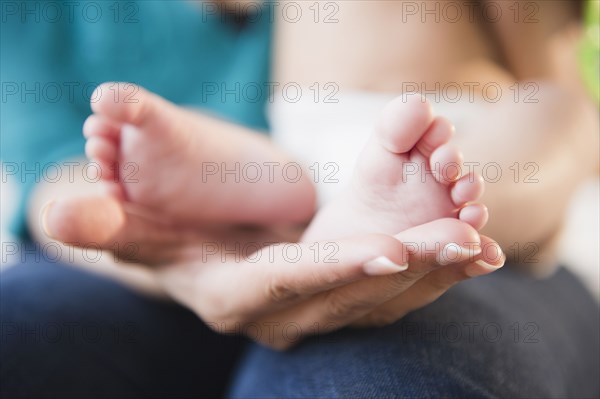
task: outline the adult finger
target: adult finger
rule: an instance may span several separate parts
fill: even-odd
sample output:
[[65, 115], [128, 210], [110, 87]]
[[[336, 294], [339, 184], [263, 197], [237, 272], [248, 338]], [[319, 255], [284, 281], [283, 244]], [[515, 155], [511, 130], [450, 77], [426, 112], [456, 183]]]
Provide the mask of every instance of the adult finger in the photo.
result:
[[406, 269], [407, 254], [403, 245], [392, 237], [381, 235], [367, 235], [337, 241], [293, 244], [289, 243], [276, 243], [263, 247], [263, 243], [255, 243], [257, 249], [243, 259], [237, 260], [235, 255], [245, 251], [239, 248], [229, 256], [224, 256], [223, 249], [205, 250], [199, 260], [161, 268], [159, 272], [166, 289], [190, 306], [206, 321], [247, 321], [289, 306], [315, 294], [367, 277], [394, 274]]
[[400, 319], [410, 312], [418, 309], [431, 303], [437, 299], [453, 286], [462, 281], [494, 272], [502, 267], [506, 259], [498, 243], [485, 236], [481, 236], [481, 242], [482, 252], [472, 259], [435, 270], [425, 276], [404, 292], [373, 310], [373, 311], [352, 323], [355, 327], [368, 327], [388, 325]]
[[[317, 328], [320, 333], [328, 332], [345, 326], [371, 312], [379, 306], [404, 292], [433, 270], [452, 267], [454, 262], [459, 262], [471, 259], [477, 254], [480, 243], [479, 235], [470, 225], [455, 219], [442, 219], [409, 229], [397, 236], [403, 239], [402, 246], [410, 252], [409, 267], [405, 271], [384, 276], [365, 279], [341, 286], [314, 296], [297, 304], [262, 318], [260, 322], [267, 326], [274, 326], [275, 335], [284, 336], [285, 326], [293, 325], [300, 331], [311, 333]], [[275, 346], [288, 344], [285, 340], [267, 343]]]
[[44, 207], [41, 213], [42, 223], [45, 233], [51, 238], [72, 246], [111, 251], [119, 258], [130, 261], [138, 261], [148, 264], [152, 264], [168, 260], [184, 240], [185, 232], [174, 229], [170, 229], [163, 223], [128, 204], [120, 201], [109, 195], [98, 195], [94, 196], [65, 198], [51, 202]]

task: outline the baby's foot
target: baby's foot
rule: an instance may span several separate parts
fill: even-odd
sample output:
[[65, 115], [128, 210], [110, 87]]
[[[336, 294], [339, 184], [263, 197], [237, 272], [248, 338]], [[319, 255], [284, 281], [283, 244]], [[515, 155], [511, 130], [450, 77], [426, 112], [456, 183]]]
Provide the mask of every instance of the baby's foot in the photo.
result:
[[109, 83], [99, 86], [93, 96], [92, 108], [94, 113], [84, 123], [84, 134], [87, 138], [86, 155], [100, 165], [102, 178], [117, 195], [126, 200], [157, 212], [168, 220], [183, 223], [225, 222], [248, 223], [294, 222], [306, 220], [314, 211], [314, 192], [307, 178], [296, 181], [287, 178], [280, 171], [289, 161], [272, 147], [266, 138], [241, 127], [179, 107], [133, 84], [119, 83]]
[[397, 98], [387, 105], [382, 113], [376, 132], [364, 149], [359, 159], [352, 182], [342, 194], [324, 207], [317, 215], [304, 236], [303, 240], [314, 241], [365, 233], [396, 234], [408, 228], [442, 218], [455, 217], [471, 225], [479, 230], [487, 221], [487, 208], [476, 202], [483, 193], [483, 179], [474, 173], [461, 176], [462, 156], [458, 149], [448, 143], [453, 133], [453, 126], [445, 119], [433, 117], [430, 105], [417, 94]]

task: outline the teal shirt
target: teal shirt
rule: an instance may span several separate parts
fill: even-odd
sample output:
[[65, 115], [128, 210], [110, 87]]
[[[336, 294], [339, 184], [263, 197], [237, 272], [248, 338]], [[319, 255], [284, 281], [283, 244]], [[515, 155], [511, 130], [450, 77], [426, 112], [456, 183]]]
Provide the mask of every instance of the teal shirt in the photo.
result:
[[265, 5], [242, 27], [234, 22], [234, 16], [220, 12], [212, 4], [186, 1], [151, 1], [2, 2], [0, 77], [2, 84], [2, 100], [0, 114], [0, 159], [5, 165], [6, 175], [11, 174], [22, 187], [21, 209], [13, 225], [17, 234], [24, 234], [24, 213], [29, 193], [36, 182], [43, 178], [44, 165], [83, 154], [84, 142], [81, 132], [83, 122], [90, 113], [90, 95], [98, 84], [108, 81], [125, 81], [137, 83], [177, 104], [199, 107], [233, 121], [258, 129], [266, 129], [264, 106], [269, 94], [268, 69], [270, 58], [270, 9]]

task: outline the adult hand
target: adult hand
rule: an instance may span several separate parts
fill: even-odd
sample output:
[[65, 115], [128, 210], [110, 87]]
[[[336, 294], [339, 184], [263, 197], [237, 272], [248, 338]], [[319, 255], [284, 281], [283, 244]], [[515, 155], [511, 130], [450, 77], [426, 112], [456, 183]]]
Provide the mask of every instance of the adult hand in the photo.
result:
[[245, 334], [257, 342], [276, 349], [287, 349], [308, 335], [322, 334], [350, 325], [365, 327], [385, 325], [396, 321], [409, 312], [432, 302], [454, 284], [465, 279], [490, 273], [503, 265], [504, 257], [498, 245], [487, 237], [480, 238], [476, 231], [464, 223], [454, 219], [442, 219], [432, 222], [437, 226], [423, 225], [407, 230], [395, 237], [380, 235], [368, 235], [327, 242], [288, 244], [281, 243], [265, 246], [243, 258], [237, 253], [216, 252], [211, 258], [205, 251], [199, 258], [161, 267], [157, 272], [166, 292], [178, 301], [193, 310], [212, 328], [219, 332]]
[[[382, 235], [369, 235], [319, 243], [281, 243], [282, 235], [231, 227], [204, 231], [186, 231], [130, 210], [117, 201], [103, 196], [60, 201], [47, 208], [43, 215], [46, 228], [56, 239], [84, 246], [91, 242], [111, 251], [117, 243], [134, 243], [138, 245], [136, 253], [116, 254], [154, 265], [153, 273], [168, 295], [196, 313], [212, 328], [218, 332], [244, 334], [260, 343], [276, 349], [287, 349], [308, 335], [321, 334], [350, 325], [365, 327], [382, 325], [394, 322], [410, 311], [430, 303], [458, 281], [492, 272], [503, 264], [504, 259], [498, 245], [487, 237], [481, 237], [469, 225], [454, 219], [443, 219], [409, 229], [393, 237]], [[478, 247], [485, 250], [477, 254]]]

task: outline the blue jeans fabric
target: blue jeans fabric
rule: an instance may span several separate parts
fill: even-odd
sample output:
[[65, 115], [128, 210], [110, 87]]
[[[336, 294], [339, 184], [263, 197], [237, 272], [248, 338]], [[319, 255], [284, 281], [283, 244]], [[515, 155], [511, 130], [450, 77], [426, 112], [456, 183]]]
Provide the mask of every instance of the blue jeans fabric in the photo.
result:
[[535, 280], [527, 277], [507, 266], [505, 270], [459, 284], [434, 303], [385, 328], [364, 330], [343, 330], [327, 336], [309, 339], [291, 351], [281, 354], [254, 345], [239, 366], [239, 373], [231, 390], [233, 398], [307, 398], [311, 397], [410, 398], [573, 398], [578, 397], [597, 398], [599, 394], [599, 315], [597, 305], [573, 275], [562, 269], [549, 280]]
[[179, 306], [163, 301], [150, 299], [133, 293], [112, 281], [89, 274], [73, 268], [42, 260], [14, 266], [0, 275], [0, 398], [184, 398], [217, 397], [223, 395], [234, 363], [239, 356], [245, 343], [242, 338], [217, 335], [207, 328], [194, 314]]
[[72, 268], [41, 260], [24, 262], [0, 275], [0, 398], [151, 398], [218, 397], [226, 393], [233, 398], [460, 397], [502, 398], [507, 397], [598, 397], [599, 319], [598, 306], [576, 279], [564, 269], [547, 280], [533, 280], [508, 267], [492, 275], [460, 284], [433, 304], [411, 314], [389, 327], [364, 330], [347, 330], [309, 339], [288, 352], [274, 352], [239, 338], [214, 334], [190, 312], [178, 306], [140, 296], [113, 282]]

